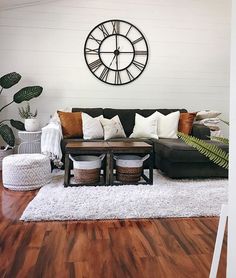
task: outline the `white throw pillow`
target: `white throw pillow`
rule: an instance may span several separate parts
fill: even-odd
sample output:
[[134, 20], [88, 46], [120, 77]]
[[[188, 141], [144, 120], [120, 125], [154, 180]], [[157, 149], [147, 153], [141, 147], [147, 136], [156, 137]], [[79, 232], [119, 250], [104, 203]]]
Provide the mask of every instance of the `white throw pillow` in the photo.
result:
[[118, 115], [117, 115], [111, 119], [101, 118], [100, 121], [103, 127], [104, 131], [104, 139], [106, 140], [114, 138], [125, 138], [126, 136], [123, 127], [121, 123]]
[[101, 124], [100, 119], [104, 117], [102, 115], [98, 117], [94, 118], [89, 115], [86, 113], [82, 113], [82, 120], [83, 138], [86, 139], [99, 139], [103, 138], [103, 128]]
[[178, 125], [180, 116], [180, 112], [178, 111], [174, 112], [173, 112], [167, 115], [164, 115], [159, 112], [157, 112], [158, 114], [157, 129], [157, 133], [160, 139], [161, 138], [178, 138], [177, 134], [178, 130]]
[[199, 111], [196, 116], [196, 120], [198, 120], [196, 121], [208, 118], [215, 118], [221, 114], [221, 112], [212, 110], [202, 110], [204, 111]]
[[130, 136], [130, 138], [151, 138], [158, 139], [157, 130], [158, 113], [156, 112], [154, 112], [151, 116], [147, 117], [144, 117], [136, 113], [135, 116], [135, 125], [133, 131], [133, 132]]

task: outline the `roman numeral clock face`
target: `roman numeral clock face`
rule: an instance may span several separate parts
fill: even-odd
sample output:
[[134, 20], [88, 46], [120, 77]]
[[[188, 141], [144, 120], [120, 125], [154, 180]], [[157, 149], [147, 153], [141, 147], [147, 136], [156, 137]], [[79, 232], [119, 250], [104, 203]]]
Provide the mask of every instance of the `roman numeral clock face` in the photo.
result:
[[84, 54], [86, 62], [90, 70], [97, 78], [106, 83], [114, 85], [122, 85], [133, 81], [138, 77], [139, 77], [145, 68], [148, 60], [148, 48], [146, 40], [140, 31], [133, 25], [125, 21], [119, 20], [109, 20], [98, 25], [90, 32], [86, 40], [84, 48]]

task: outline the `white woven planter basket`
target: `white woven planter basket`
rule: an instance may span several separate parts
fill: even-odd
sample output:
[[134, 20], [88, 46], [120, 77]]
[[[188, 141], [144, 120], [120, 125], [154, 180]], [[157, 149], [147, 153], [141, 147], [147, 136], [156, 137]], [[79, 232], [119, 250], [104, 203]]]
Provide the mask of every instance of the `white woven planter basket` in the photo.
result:
[[3, 180], [3, 186], [9, 189], [23, 191], [36, 189], [41, 187], [47, 183], [51, 180], [51, 171], [50, 162], [49, 158], [41, 154], [14, 154], [16, 155], [11, 155], [4, 158], [2, 167], [3, 173], [2, 172]]

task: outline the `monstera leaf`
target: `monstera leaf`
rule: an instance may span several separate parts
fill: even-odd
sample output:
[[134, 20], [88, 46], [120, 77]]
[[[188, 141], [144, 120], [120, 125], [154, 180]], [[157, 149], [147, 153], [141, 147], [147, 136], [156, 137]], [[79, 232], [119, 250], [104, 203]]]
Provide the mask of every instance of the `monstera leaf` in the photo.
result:
[[0, 126], [0, 134], [5, 142], [10, 146], [13, 147], [15, 144], [15, 137], [12, 130], [8, 125], [5, 124]]
[[5, 89], [6, 89], [10, 88], [19, 82], [21, 78], [21, 75], [15, 72], [10, 72], [12, 73], [9, 73], [5, 75], [0, 78], [0, 86]]
[[23, 123], [20, 121], [15, 120], [11, 119], [10, 122], [12, 126], [13, 127], [21, 131], [25, 131], [25, 127], [24, 123]]
[[13, 97], [14, 102], [19, 103], [20, 103], [24, 101], [28, 101], [39, 96], [42, 93], [43, 89], [41, 86], [28, 86], [30, 87], [25, 87], [21, 89], [21, 90], [16, 93], [15, 94]]

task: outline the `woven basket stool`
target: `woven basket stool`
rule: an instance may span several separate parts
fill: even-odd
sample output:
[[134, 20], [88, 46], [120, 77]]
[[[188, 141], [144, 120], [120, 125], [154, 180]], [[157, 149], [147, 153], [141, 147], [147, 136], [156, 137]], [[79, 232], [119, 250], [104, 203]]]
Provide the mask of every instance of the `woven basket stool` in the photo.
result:
[[40, 154], [13, 154], [15, 155], [10, 155], [4, 158], [2, 164], [2, 174], [3, 186], [9, 189], [18, 191], [22, 191], [33, 190], [41, 187], [47, 183], [51, 180], [51, 174], [50, 159], [44, 155]]

